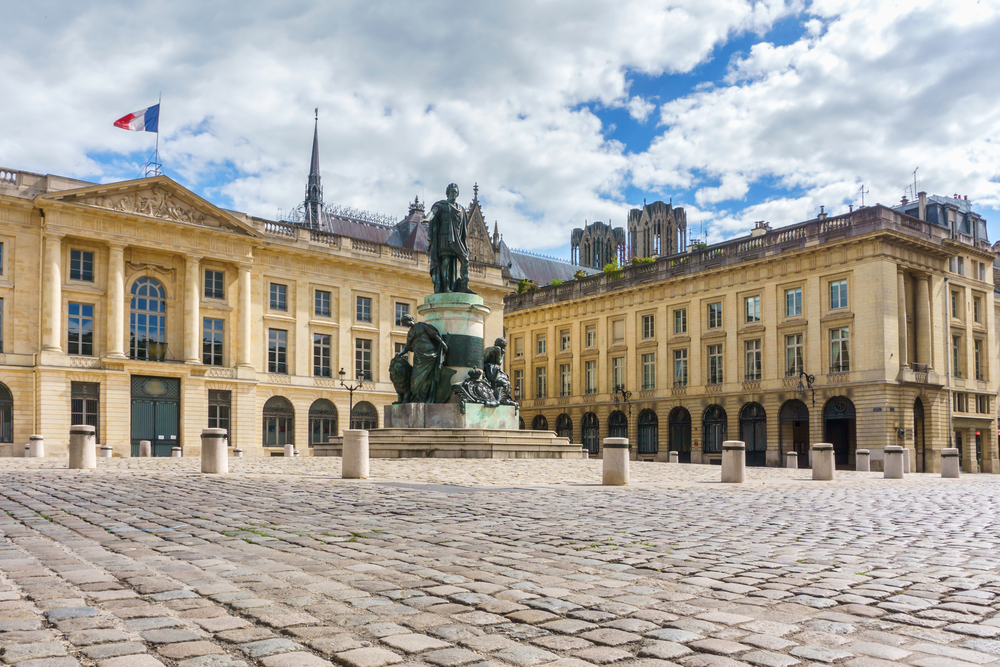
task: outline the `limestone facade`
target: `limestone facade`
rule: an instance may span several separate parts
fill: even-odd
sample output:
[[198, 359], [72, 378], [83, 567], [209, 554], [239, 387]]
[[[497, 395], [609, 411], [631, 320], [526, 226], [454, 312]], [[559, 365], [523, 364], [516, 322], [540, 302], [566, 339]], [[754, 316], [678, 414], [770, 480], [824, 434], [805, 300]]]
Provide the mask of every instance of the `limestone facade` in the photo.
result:
[[682, 461], [719, 463], [724, 440], [745, 440], [748, 465], [781, 466], [786, 451], [799, 451], [800, 466], [806, 467], [811, 443], [832, 442], [838, 467], [853, 468], [856, 449], [871, 449], [873, 469], [879, 467], [884, 446], [901, 445], [910, 449], [913, 471], [940, 471], [940, 450], [954, 445], [961, 449], [963, 471], [998, 472], [996, 398], [1000, 373], [996, 332], [999, 321], [990, 266], [995, 257], [986, 241], [879, 205], [773, 230], [762, 224], [749, 236], [660, 258], [655, 262], [506, 297], [507, 362], [526, 428], [551, 429], [598, 454], [603, 437], [627, 436], [635, 459], [666, 460], [673, 449]]

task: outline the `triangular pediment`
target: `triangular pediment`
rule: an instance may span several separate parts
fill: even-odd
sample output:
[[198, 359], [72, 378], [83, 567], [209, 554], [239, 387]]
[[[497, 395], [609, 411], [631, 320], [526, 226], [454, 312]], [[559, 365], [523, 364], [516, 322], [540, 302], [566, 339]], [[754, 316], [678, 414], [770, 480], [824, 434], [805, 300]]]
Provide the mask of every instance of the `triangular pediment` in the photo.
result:
[[494, 265], [496, 260], [488, 229], [484, 220], [482, 210], [477, 199], [469, 206], [467, 241], [470, 259], [487, 264]]
[[41, 195], [36, 199], [72, 204], [186, 224], [212, 228], [253, 237], [262, 237], [259, 232], [233, 215], [214, 205], [164, 175], [136, 180], [91, 186]]

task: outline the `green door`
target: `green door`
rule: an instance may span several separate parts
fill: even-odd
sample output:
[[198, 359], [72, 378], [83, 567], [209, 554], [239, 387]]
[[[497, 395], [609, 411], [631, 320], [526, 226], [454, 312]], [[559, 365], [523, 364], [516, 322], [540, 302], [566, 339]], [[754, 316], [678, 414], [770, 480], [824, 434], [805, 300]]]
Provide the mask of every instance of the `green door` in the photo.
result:
[[152, 445], [152, 455], [170, 457], [173, 445], [180, 445], [179, 424], [180, 380], [175, 378], [160, 378], [141, 376], [132, 376], [131, 442], [132, 456], [139, 456], [139, 441], [148, 439]]

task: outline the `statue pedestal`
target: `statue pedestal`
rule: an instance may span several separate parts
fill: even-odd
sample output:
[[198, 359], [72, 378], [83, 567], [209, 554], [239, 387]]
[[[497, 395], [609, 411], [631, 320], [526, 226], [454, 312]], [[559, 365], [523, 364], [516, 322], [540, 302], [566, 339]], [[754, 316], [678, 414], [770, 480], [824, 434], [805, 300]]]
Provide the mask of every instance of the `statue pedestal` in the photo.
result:
[[388, 405], [384, 407], [384, 429], [488, 429], [517, 430], [519, 426], [518, 407], [509, 405], [489, 406], [467, 402], [463, 412], [461, 404], [457, 403], [427, 404], [416, 403]]
[[468, 370], [473, 366], [483, 368], [485, 321], [491, 310], [478, 295], [463, 293], [440, 293], [427, 296], [417, 310], [426, 322], [433, 325], [441, 334], [448, 346], [444, 367], [453, 370], [454, 374], [450, 379], [450, 384], [460, 384], [468, 378]]

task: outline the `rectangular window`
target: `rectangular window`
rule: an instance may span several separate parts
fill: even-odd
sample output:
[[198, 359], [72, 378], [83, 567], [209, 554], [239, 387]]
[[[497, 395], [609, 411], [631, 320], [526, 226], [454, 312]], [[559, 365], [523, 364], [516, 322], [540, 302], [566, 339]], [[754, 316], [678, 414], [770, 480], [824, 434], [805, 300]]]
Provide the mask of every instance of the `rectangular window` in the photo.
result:
[[395, 326], [400, 327], [404, 326], [403, 321], [404, 317], [410, 314], [410, 304], [407, 303], [395, 302]]
[[597, 343], [597, 336], [596, 325], [591, 325], [586, 327], [585, 338], [585, 346], [589, 348], [596, 347]]
[[957, 259], [957, 273], [963, 276], [965, 275], [964, 270], [964, 257], [959, 256]]
[[4, 274], [3, 273], [3, 256], [4, 258], [3, 249], [3, 243], [0, 243], [0, 275]]
[[745, 298], [746, 314], [746, 323], [759, 323], [761, 320], [760, 296], [754, 296]]
[[547, 388], [546, 384], [547, 380], [547, 368], [543, 366], [536, 368], [536, 398], [541, 399], [546, 397], [547, 393]]
[[538, 355], [542, 355], [546, 354], [546, 337], [543, 335], [539, 335], [536, 340], [536, 352]]
[[322, 290], [315, 290], [314, 295], [314, 315], [317, 317], [332, 317], [331, 304], [331, 292]]
[[973, 310], [974, 322], [982, 324], [982, 298], [976, 295], [973, 299]]
[[720, 303], [708, 304], [708, 328], [713, 329], [722, 327], [722, 304]]
[[788, 377], [798, 376], [803, 368], [803, 334], [785, 335], [786, 364], [785, 375]]
[[723, 368], [722, 344], [708, 346], [707, 350], [708, 362], [708, 384], [720, 384], [724, 381]]
[[224, 319], [203, 318], [203, 364], [214, 366], [223, 366]]
[[68, 307], [68, 354], [72, 355], [93, 356], [94, 308], [93, 304], [84, 304], [69, 302]]
[[227, 430], [227, 446], [232, 446], [229, 440], [231, 400], [231, 391], [227, 390], [210, 390], [208, 392], [208, 428], [219, 428]]
[[977, 395], [976, 402], [977, 400], [977, 412], [981, 414], [990, 414], [989, 405], [990, 401], [990, 397], [987, 395]]
[[560, 395], [564, 397], [570, 396], [572, 391], [572, 385], [571, 364], [560, 364]]
[[983, 380], [984, 376], [982, 363], [983, 341], [977, 338], [974, 342], [974, 368], [977, 381], [978, 380]]
[[849, 329], [845, 327], [830, 330], [830, 372], [834, 373], [839, 372], [846, 372], [850, 370], [849, 355]]
[[355, 377], [361, 380], [368, 381], [372, 381], [372, 341], [369, 339], [357, 338], [355, 342]]
[[514, 339], [514, 354], [515, 358], [523, 357], [524, 351], [524, 343], [523, 338], [519, 337]]
[[399, 342], [395, 342], [394, 345], [394, 354], [398, 355], [402, 352], [405, 347], [405, 343]]
[[90, 282], [94, 282], [94, 252], [72, 249], [70, 251], [70, 279], [74, 280]]
[[761, 379], [762, 375], [762, 349], [761, 340], [758, 339], [745, 341], [745, 381], [756, 381]]
[[960, 319], [959, 302], [959, 293], [956, 289], [951, 292], [951, 317], [955, 319]]
[[585, 390], [587, 394], [595, 394], [597, 391], [597, 362], [592, 360], [585, 362], [585, 374], [586, 388]]
[[786, 311], [786, 317], [800, 316], [802, 313], [802, 288], [793, 288], [785, 291]]
[[643, 354], [641, 359], [642, 365], [642, 389], [647, 390], [655, 389], [656, 384], [655, 375], [655, 353]]
[[356, 299], [356, 322], [372, 322], [371, 303], [371, 298], [359, 296]]
[[848, 308], [847, 291], [847, 280], [840, 280], [838, 281], [831, 281], [829, 285], [830, 289], [830, 309]]
[[955, 412], [967, 412], [968, 397], [967, 393], [955, 392], [953, 395], [953, 408]]
[[686, 334], [687, 332], [687, 324], [686, 309], [679, 309], [674, 311], [673, 315], [674, 319], [674, 325], [673, 329], [675, 335]]
[[278, 329], [268, 329], [268, 372], [272, 373], [287, 374], [287, 331]]
[[331, 336], [327, 334], [322, 334], [314, 333], [313, 338], [313, 362], [314, 366], [313, 375], [317, 377], [332, 377], [331, 360]]
[[961, 336], [952, 336], [952, 373], [954, 377], [962, 377], [961, 366], [960, 362], [961, 358]]
[[686, 387], [688, 384], [688, 353], [687, 349], [674, 350], [674, 377], [673, 382], [675, 387]]
[[655, 337], [655, 319], [654, 315], [644, 315], [642, 318], [642, 335], [643, 339], [651, 339]]
[[[979, 281], [986, 281], [986, 263], [979, 263]], [[2, 244], [0, 244], [0, 259], [2, 259]]]
[[570, 351], [571, 347], [571, 338], [569, 330], [564, 330], [560, 332], [560, 351]]
[[515, 399], [521, 399], [523, 395], [524, 372], [523, 369], [516, 369], [514, 372], [514, 385], [513, 387]]
[[270, 285], [270, 309], [277, 311], [287, 311], [287, 286], [282, 284], [272, 283]]
[[224, 272], [212, 270], [205, 270], [204, 275], [204, 298], [213, 299], [225, 299], [224, 286]]
[[613, 345], [623, 344], [625, 336], [625, 324], [624, 320], [617, 320], [612, 323], [612, 337]]
[[625, 382], [625, 357], [617, 357], [612, 359], [612, 392], [620, 388], [624, 388]]

